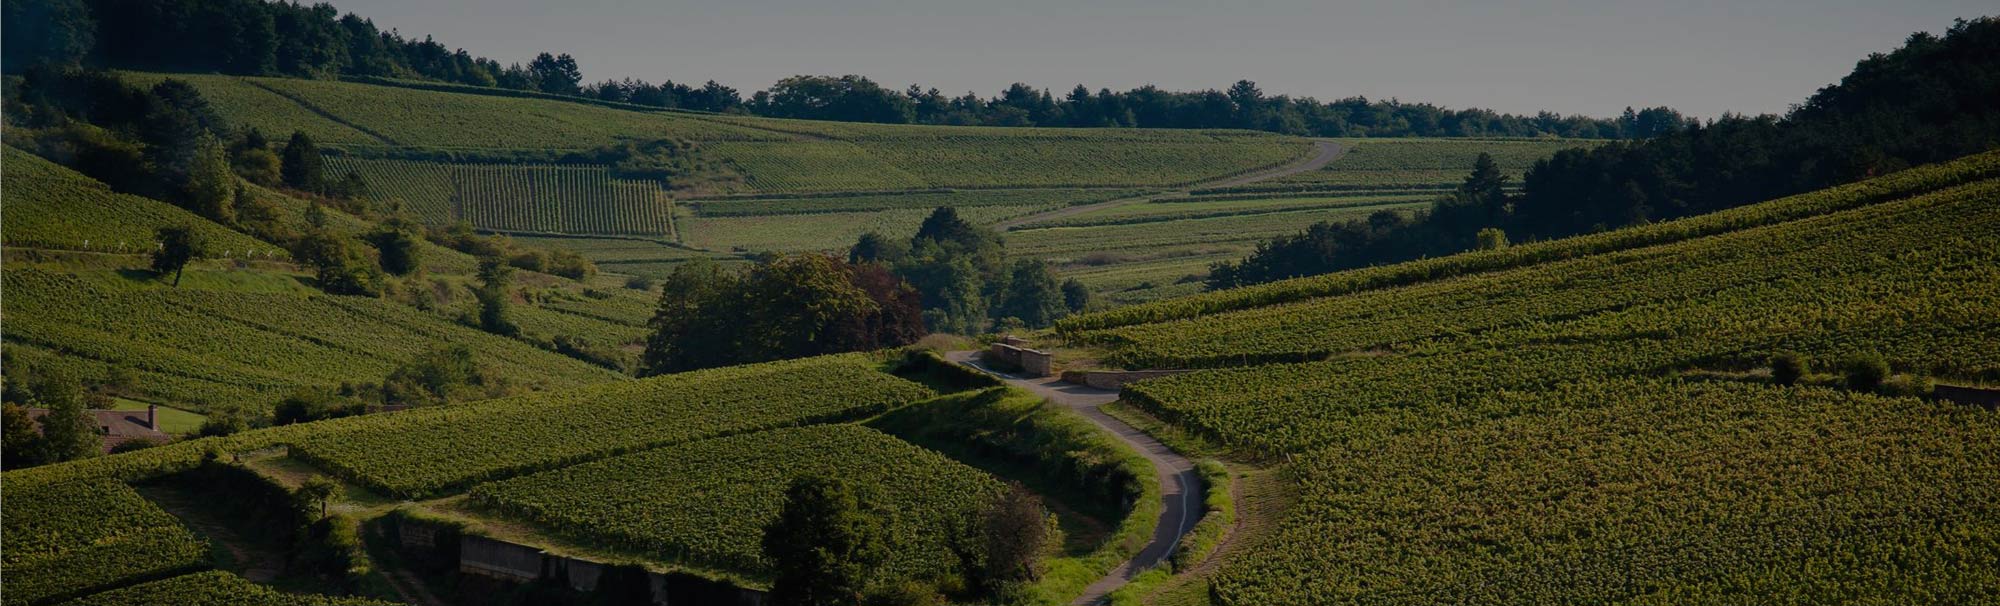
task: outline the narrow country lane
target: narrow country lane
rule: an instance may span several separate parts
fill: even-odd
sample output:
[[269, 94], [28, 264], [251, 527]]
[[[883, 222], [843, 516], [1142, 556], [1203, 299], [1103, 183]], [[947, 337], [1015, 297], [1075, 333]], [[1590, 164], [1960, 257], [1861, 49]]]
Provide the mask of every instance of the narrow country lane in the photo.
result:
[[977, 351], [956, 351], [945, 354], [948, 360], [997, 376], [1013, 386], [1028, 390], [1075, 411], [1131, 446], [1151, 463], [1159, 482], [1164, 508], [1151, 540], [1135, 557], [1123, 563], [1089, 586], [1073, 603], [1077, 605], [1095, 604], [1139, 574], [1165, 561], [1177, 546], [1179, 541], [1199, 520], [1201, 502], [1199, 478], [1191, 461], [1170, 449], [1150, 436], [1101, 411], [1099, 407], [1118, 399], [1118, 391], [1093, 388], [1061, 382], [1058, 377], [1026, 378], [993, 370], [982, 365], [977, 359]]

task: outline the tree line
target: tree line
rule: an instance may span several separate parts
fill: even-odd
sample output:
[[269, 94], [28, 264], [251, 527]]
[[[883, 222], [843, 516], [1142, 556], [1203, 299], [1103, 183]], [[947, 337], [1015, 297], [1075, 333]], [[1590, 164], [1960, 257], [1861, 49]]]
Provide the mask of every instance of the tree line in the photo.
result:
[[1552, 136], [1582, 138], [1644, 138], [1685, 128], [1691, 121], [1669, 108], [1629, 109], [1619, 118], [1604, 119], [1540, 112], [1532, 116], [1353, 97], [1323, 102], [1310, 97], [1267, 96], [1247, 79], [1222, 90], [1168, 91], [1149, 85], [1121, 92], [1077, 86], [1063, 95], [1017, 82], [990, 99], [971, 92], [956, 97], [915, 85], [899, 91], [861, 76], [792, 76], [746, 98], [735, 89], [710, 81], [698, 86], [668, 81], [656, 84], [628, 78], [585, 84], [578, 61], [566, 53], [541, 53], [526, 64], [502, 64], [426, 38], [412, 39], [324, 3], [307, 5], [259, 0], [4, 0], [4, 68], [12, 74], [43, 63], [136, 69], [318, 78], [371, 77], [431, 81], [586, 98], [650, 106], [824, 120], [947, 125], [1250, 129], [1294, 135], [1339, 137], [1458, 136]]
[[1536, 163], [1525, 175], [1520, 193], [1508, 194], [1501, 187], [1507, 179], [1484, 154], [1461, 187], [1412, 217], [1385, 211], [1363, 219], [1315, 224], [1300, 233], [1264, 242], [1244, 261], [1215, 264], [1208, 280], [1210, 288], [1225, 288], [1504, 245], [1509, 240], [1550, 239], [1696, 215], [1825, 188], [2000, 147], [2000, 30], [2000, 18], [1961, 19], [1943, 35], [1913, 33], [1899, 49], [1866, 57], [1840, 82], [1823, 88], [1783, 116], [1728, 116], [1634, 141], [1614, 142], [1593, 148], [1564, 150]]
[[1036, 258], [1006, 263], [1002, 240], [995, 231], [963, 220], [952, 207], [939, 207], [907, 242], [870, 232], [860, 237], [845, 259], [821, 253], [770, 256], [741, 271], [731, 271], [705, 258], [680, 265], [660, 282], [661, 293], [642, 361], [642, 373], [654, 374], [907, 345], [929, 333], [980, 334], [992, 328], [1003, 330], [1048, 326], [1061, 317], [1084, 310], [1090, 303], [1088, 288], [1073, 279], [1059, 284], [1049, 264]]

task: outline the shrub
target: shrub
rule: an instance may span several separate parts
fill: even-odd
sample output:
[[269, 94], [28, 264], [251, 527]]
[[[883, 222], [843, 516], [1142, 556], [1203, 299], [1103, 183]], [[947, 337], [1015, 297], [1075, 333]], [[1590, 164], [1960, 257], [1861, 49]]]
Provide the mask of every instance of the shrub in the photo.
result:
[[1878, 354], [1856, 354], [1848, 359], [1843, 366], [1846, 385], [1851, 391], [1876, 391], [1889, 374], [1889, 366]]
[[1809, 371], [1808, 363], [1802, 356], [1793, 352], [1780, 352], [1772, 357], [1770, 361], [1772, 379], [1775, 384], [1788, 386], [1793, 385]]

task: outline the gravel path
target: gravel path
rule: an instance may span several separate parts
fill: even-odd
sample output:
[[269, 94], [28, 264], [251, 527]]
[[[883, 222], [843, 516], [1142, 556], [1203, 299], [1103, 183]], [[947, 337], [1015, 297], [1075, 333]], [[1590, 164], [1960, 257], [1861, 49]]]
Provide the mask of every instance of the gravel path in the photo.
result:
[[1200, 482], [1193, 463], [1143, 432], [1102, 412], [1099, 407], [1118, 399], [1118, 391], [1098, 389], [1061, 382], [1058, 377], [1026, 378], [986, 368], [978, 362], [974, 351], [959, 351], [946, 354], [951, 361], [998, 376], [1011, 385], [1028, 390], [1075, 411], [1131, 446], [1152, 464], [1161, 489], [1164, 508], [1151, 540], [1136, 556], [1115, 568], [1104, 577], [1090, 585], [1073, 603], [1077, 605], [1096, 604], [1134, 577], [1165, 561], [1177, 546], [1179, 541], [1199, 520], [1201, 503]]
[[994, 224], [997, 229], [1006, 230], [1090, 212], [1158, 199], [1186, 196], [1189, 190], [1199, 188], [1219, 188], [1239, 186], [1320, 169], [1339, 158], [1345, 150], [1338, 142], [1328, 139], [1315, 139], [1314, 143], [1316, 148], [1315, 154], [1305, 161], [1254, 172], [1217, 181], [1206, 182], [1162, 194], [1149, 194], [1116, 199], [1092, 204], [1073, 206], [1013, 218]]

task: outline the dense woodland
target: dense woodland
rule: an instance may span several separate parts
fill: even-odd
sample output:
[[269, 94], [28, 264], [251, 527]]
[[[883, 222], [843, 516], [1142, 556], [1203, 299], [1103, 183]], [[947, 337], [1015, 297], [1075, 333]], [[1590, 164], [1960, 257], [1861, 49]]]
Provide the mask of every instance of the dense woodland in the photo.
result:
[[1252, 81], [1239, 81], [1226, 90], [1168, 91], [1149, 85], [1121, 92], [1079, 85], [1064, 95], [1016, 82], [991, 99], [969, 92], [956, 97], [914, 84], [901, 92], [860, 76], [793, 76], [744, 98], [738, 91], [710, 80], [702, 85], [622, 79], [585, 84], [578, 62], [568, 54], [542, 53], [524, 66], [475, 56], [431, 39], [412, 39], [324, 3], [305, 5], [257, 0], [6, 0], [5, 5], [5, 70], [15, 73], [37, 63], [79, 63], [111, 68], [321, 78], [386, 78], [429, 81], [595, 99], [647, 106], [824, 120], [953, 125], [1253, 129], [1294, 135], [1343, 137], [1454, 136], [1553, 136], [1583, 138], [1642, 138], [1686, 128], [1692, 122], [1667, 107], [1632, 111], [1612, 120], [1541, 112], [1531, 116], [1354, 97], [1330, 101], [1263, 94]]
[[1213, 288], [1224, 288], [1502, 245], [1509, 241], [1548, 239], [1700, 214], [1818, 189], [2000, 147], [2000, 43], [2000, 21], [1989, 17], [1959, 22], [1942, 36], [1916, 32], [1898, 50], [1865, 58], [1839, 83], [1824, 88], [1784, 116], [1730, 116], [1641, 140], [1559, 152], [1527, 171], [1519, 194], [1502, 191], [1506, 178], [1485, 160], [1456, 192], [1437, 201], [1429, 212], [1410, 218], [1385, 212], [1364, 220], [1316, 224], [1298, 235], [1272, 240], [1243, 262], [1217, 264], [1208, 281]]

